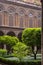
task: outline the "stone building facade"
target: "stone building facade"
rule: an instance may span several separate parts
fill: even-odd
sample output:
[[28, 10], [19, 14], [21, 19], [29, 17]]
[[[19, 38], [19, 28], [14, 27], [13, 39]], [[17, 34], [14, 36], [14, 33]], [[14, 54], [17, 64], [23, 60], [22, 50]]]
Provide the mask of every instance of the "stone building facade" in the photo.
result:
[[23, 29], [28, 28], [32, 28], [36, 27], [34, 28], [41, 27], [41, 6], [38, 6], [34, 4], [21, 2], [19, 1], [20, 2], [16, 1], [13, 2], [9, 0], [0, 0], [0, 35], [10, 35], [20, 37], [20, 35]]

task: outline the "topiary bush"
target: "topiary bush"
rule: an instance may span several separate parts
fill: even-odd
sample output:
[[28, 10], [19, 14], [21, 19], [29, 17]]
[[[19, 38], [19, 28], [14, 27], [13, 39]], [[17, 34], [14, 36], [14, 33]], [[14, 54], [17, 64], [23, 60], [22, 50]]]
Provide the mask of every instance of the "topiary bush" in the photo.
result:
[[[32, 51], [34, 55], [34, 59], [36, 59], [36, 55], [39, 47], [41, 46], [41, 28], [28, 28], [24, 30], [22, 34], [22, 40], [27, 46], [31, 46], [32, 47]], [[34, 47], [38, 48], [37, 49], [37, 50], [34, 50]]]

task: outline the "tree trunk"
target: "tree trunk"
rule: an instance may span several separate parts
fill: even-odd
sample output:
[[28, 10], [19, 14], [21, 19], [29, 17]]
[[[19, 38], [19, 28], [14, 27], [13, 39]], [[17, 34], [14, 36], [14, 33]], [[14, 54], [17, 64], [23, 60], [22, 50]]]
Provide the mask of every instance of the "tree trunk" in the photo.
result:
[[34, 58], [36, 61], [36, 54], [34, 54]]
[[34, 48], [34, 46], [32, 46], [32, 51], [34, 55], [34, 59], [36, 60], [36, 56], [38, 49], [38, 47], [35, 53]]
[[6, 44], [4, 44], [4, 49], [6, 49]]

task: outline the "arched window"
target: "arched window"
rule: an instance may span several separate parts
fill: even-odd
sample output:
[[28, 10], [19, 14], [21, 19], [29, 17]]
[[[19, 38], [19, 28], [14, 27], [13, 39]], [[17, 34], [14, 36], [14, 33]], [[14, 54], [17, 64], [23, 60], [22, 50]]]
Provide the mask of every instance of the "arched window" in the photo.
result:
[[42, 16], [40, 11], [37, 16], [39, 17], [37, 18], [41, 18]]
[[2, 24], [2, 13], [1, 12], [5, 9], [3, 5], [1, 3], [0, 5], [0, 27]]
[[9, 14], [9, 26], [13, 26], [13, 15], [11, 14]]
[[30, 10], [28, 15], [29, 17], [29, 27], [33, 27], [33, 21], [34, 11]]
[[20, 22], [20, 26], [21, 28], [25, 26], [23, 24], [24, 22], [24, 17], [26, 12], [25, 11], [23, 8], [20, 8], [19, 10]]
[[16, 10], [13, 6], [9, 6], [8, 8], [9, 18], [9, 26], [13, 26], [13, 21], [14, 15], [16, 11]]
[[38, 23], [38, 27], [41, 27], [41, 16], [42, 18], [41, 12], [38, 12], [38, 17], [37, 15]]

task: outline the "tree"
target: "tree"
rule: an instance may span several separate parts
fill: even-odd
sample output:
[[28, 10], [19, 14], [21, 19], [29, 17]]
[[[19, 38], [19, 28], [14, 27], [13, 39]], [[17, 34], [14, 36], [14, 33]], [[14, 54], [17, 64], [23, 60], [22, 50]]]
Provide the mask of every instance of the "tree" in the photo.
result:
[[31, 47], [29, 47], [29, 52], [28, 50], [28, 46], [21, 42], [19, 42], [14, 46], [13, 47], [14, 52], [13, 50], [13, 52], [14, 56], [18, 57], [21, 61], [21, 58], [26, 57], [24, 56], [28, 56], [26, 55], [31, 53]]
[[28, 28], [24, 30], [22, 34], [22, 41], [25, 43], [27, 43], [25, 44], [32, 47], [32, 51], [34, 55], [34, 59], [36, 59], [37, 49], [38, 46], [41, 46], [41, 29], [39, 28]]
[[7, 50], [10, 51], [11, 51], [12, 47], [13, 46], [20, 41], [18, 39], [17, 37], [13, 37], [6, 35], [5, 36], [1, 36], [0, 39], [0, 43], [4, 44], [8, 47]]

